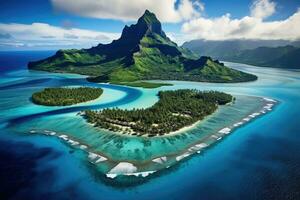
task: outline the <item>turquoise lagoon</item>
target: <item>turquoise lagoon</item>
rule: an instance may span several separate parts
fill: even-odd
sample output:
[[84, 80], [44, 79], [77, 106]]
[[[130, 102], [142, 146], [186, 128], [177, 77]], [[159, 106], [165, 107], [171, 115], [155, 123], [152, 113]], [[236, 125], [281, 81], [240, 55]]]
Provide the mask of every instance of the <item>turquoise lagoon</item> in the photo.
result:
[[[39, 164], [33, 169], [36, 174], [36, 183], [31, 183], [30, 188], [25, 187], [26, 195], [33, 195], [37, 196], [49, 193], [63, 197], [72, 193], [66, 189], [71, 185], [76, 188], [78, 195], [75, 199], [95, 199], [104, 194], [107, 199], [162, 199], [170, 196], [174, 199], [191, 198], [196, 199], [200, 197], [207, 199], [238, 199], [243, 196], [250, 199], [253, 189], [259, 197], [272, 194], [261, 192], [267, 184], [260, 178], [265, 176], [267, 170], [273, 173], [268, 176], [277, 184], [281, 183], [274, 177], [283, 172], [284, 166], [291, 166], [291, 170], [296, 166], [299, 149], [293, 146], [299, 139], [295, 134], [299, 128], [296, 117], [300, 109], [298, 103], [300, 98], [299, 89], [300, 71], [269, 69], [233, 63], [226, 63], [232, 67], [259, 75], [258, 81], [249, 83], [229, 84], [218, 84], [171, 81], [175, 86], [153, 89], [145, 89], [103, 84], [94, 84], [86, 82], [83, 76], [67, 74], [54, 74], [42, 72], [30, 72], [22, 67], [3, 73], [0, 88], [0, 103], [1, 141], [14, 143], [10, 147], [14, 149], [15, 145], [21, 148], [21, 143], [28, 143], [40, 151], [45, 148], [60, 154], [35, 160]], [[179, 134], [164, 137], [146, 138], [120, 135], [92, 127], [77, 113], [85, 109], [99, 109], [107, 107], [119, 107], [125, 109], [131, 109], [135, 107], [147, 107], [153, 105], [158, 99], [156, 95], [159, 90], [181, 89], [182, 88], [193, 88], [201, 90], [217, 90], [230, 93], [237, 98], [234, 104], [220, 107], [217, 112], [205, 119], [192, 129]], [[48, 86], [80, 86], [89, 85], [102, 87], [104, 91], [103, 95], [95, 101], [67, 107], [48, 107], [35, 105], [29, 100], [32, 93]], [[124, 181], [123, 177], [116, 177], [109, 172], [120, 163], [132, 163], [134, 167], [130, 165], [123, 165], [126, 169], [112, 172], [132, 174], [140, 172], [149, 172], [145, 178], [138, 179], [139, 186], [132, 186], [128, 189], [119, 190], [118, 184], [112, 187], [105, 185]], [[260, 112], [266, 104], [274, 102], [263, 99], [263, 96], [277, 101], [271, 112], [263, 113], [248, 122], [244, 121], [242, 125], [236, 128], [232, 126], [253, 113]], [[297, 170], [288, 173], [291, 183], [281, 187], [293, 195], [294, 177], [299, 177]], [[43, 171], [46, 169], [54, 171], [50, 179], [52, 184], [44, 184]], [[78, 141], [82, 145], [87, 145], [86, 149], [57, 136], [66, 134], [69, 140]], [[287, 155], [282, 148], [278, 149], [281, 144], [295, 152]], [[225, 127], [231, 127], [230, 134], [217, 133]], [[135, 183], [135, 179], [125, 180], [127, 187], [131, 182]], [[218, 194], [206, 187], [216, 188], [220, 191]], [[102, 156], [96, 158], [88, 152], [96, 153]], [[281, 197], [281, 189], [274, 193]], [[94, 163], [101, 157], [107, 159]], [[52, 132], [56, 132], [56, 136], [50, 136]], [[140, 192], [148, 195], [141, 197]], [[282, 156], [288, 160], [278, 159]], [[241, 189], [243, 184], [248, 187]], [[180, 185], [173, 184], [180, 181]], [[65, 191], [64, 195], [58, 191]], [[204, 145], [215, 144], [207, 147]], [[15, 195], [25, 194], [21, 192]]]
[[[57, 137], [75, 149], [86, 151], [86, 160], [94, 164], [95, 169], [108, 178], [114, 178], [120, 175], [143, 177], [147, 176], [162, 169], [166, 169], [194, 154], [195, 153], [199, 154], [210, 145], [217, 142], [237, 128], [272, 110], [272, 108], [275, 104], [275, 100], [258, 97], [242, 95], [238, 93], [229, 92], [235, 97], [235, 101], [229, 105], [221, 106], [215, 113], [198, 123], [193, 127], [179, 133], [150, 138], [149, 137], [129, 136], [111, 132], [98, 128], [96, 128], [86, 122], [84, 118], [77, 113], [87, 109], [98, 109], [110, 107], [118, 107], [124, 109], [143, 108], [152, 106], [158, 99], [157, 94], [159, 90], [170, 90], [186, 88], [193, 88], [201, 90], [209, 90], [213, 89], [220, 90], [219, 88], [210, 88], [209, 85], [190, 82], [171, 82], [175, 86], [155, 89], [147, 89], [135, 88], [105, 84], [96, 84], [87, 82], [84, 76], [77, 76], [64, 74], [60, 75], [47, 73], [31, 72], [24, 71], [22, 76], [22, 72], [17, 72], [18, 76], [29, 77], [24, 83], [30, 85], [25, 88], [18, 83], [7, 85], [2, 87], [4, 92], [10, 89], [12, 85], [18, 90], [17, 87], [21, 87], [17, 93], [22, 106], [15, 105], [5, 117], [8, 117], [7, 126], [11, 131], [29, 135], [36, 134], [40, 134]], [[49, 85], [58, 86], [68, 86], [77, 87], [86, 85], [103, 88], [104, 92], [102, 96], [96, 100], [67, 107], [50, 107], [33, 104], [30, 99], [31, 94]], [[41, 83], [38, 87], [36, 83]], [[10, 98], [16, 98], [15, 95]], [[130, 181], [133, 181], [131, 176]]]

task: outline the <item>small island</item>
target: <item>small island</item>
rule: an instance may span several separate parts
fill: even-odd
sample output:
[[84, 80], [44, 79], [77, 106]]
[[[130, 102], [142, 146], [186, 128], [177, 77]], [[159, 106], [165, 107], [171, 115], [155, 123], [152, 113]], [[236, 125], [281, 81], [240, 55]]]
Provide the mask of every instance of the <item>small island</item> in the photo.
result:
[[37, 92], [32, 95], [32, 101], [37, 104], [41, 105], [52, 106], [66, 106], [89, 101], [96, 99], [101, 96], [102, 92], [104, 91], [100, 88], [80, 87], [78, 88], [45, 88], [43, 91]]
[[125, 134], [144, 136], [152, 137], [155, 136], [160, 136], [174, 132], [188, 126], [192, 125], [207, 116], [213, 113], [218, 107], [218, 105], [224, 105], [232, 101], [233, 97], [230, 95], [222, 92], [212, 91], [207, 91], [203, 92], [195, 90], [185, 89], [170, 91], [161, 91], [158, 93], [159, 101], [149, 108], [145, 109], [122, 110], [117, 108], [109, 109], [104, 109], [100, 111], [93, 111], [89, 110], [84, 112], [88, 122], [93, 124], [98, 127]]

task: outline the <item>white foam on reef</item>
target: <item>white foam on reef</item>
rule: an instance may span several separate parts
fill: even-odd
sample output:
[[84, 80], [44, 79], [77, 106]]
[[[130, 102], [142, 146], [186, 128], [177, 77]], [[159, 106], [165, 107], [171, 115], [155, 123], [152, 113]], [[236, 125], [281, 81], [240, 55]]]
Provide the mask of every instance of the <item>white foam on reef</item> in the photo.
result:
[[[259, 116], [262, 114], [266, 113], [269, 110], [274, 106], [274, 103], [266, 103], [264, 107], [258, 112], [255, 112], [242, 119], [241, 121], [235, 123], [228, 127], [223, 128], [217, 132], [220, 134], [229, 134], [232, 130], [232, 129], [242, 125]], [[188, 150], [188, 152], [184, 153], [183, 154], [176, 157], [176, 161], [179, 161], [186, 157], [191, 155], [191, 153], [195, 152], [200, 153], [200, 149], [205, 147], [208, 146], [207, 144], [203, 143], [192, 146]], [[209, 137], [216, 139], [217, 140], [221, 140], [223, 137], [217, 134], [215, 136], [214, 134]], [[275, 100], [271, 99], [264, 98], [266, 101], [271, 102], [276, 102]]]
[[53, 131], [48, 134], [52, 136], [56, 135], [56, 132]]
[[244, 118], [243, 121], [248, 121], [246, 122], [250, 121], [250, 118]]
[[[151, 174], [155, 173], [157, 171], [145, 171], [143, 172], [127, 173], [122, 174], [123, 175], [129, 176], [133, 176], [140, 177], [138, 176], [146, 177], [150, 175]], [[108, 173], [108, 174], [105, 175], [109, 178], [113, 178], [112, 179], [118, 176], [119, 175], [121, 174], [117, 174]]]
[[236, 123], [232, 126], [237, 127], [243, 124], [243, 122], [238, 122]]
[[165, 156], [161, 157], [159, 157], [152, 160], [154, 162], [161, 164], [163, 164], [163, 162], [167, 161], [167, 157]]
[[265, 100], [271, 102], [277, 102], [275, 100], [268, 98], [262, 98]]
[[179, 161], [183, 159], [184, 158], [188, 157], [190, 154], [191, 153], [187, 153], [187, 152], [183, 154], [176, 157], [176, 161]]
[[68, 136], [66, 135], [61, 135], [58, 137], [66, 141], [68, 140]]
[[197, 144], [193, 146], [188, 149], [189, 152], [198, 151], [203, 148], [207, 147], [208, 145], [205, 143], [199, 143], [201, 144]]
[[[89, 147], [87, 145], [79, 144], [81, 143], [77, 141], [70, 138], [66, 135], [64, 134], [60, 135], [53, 131], [45, 130], [42, 132], [46, 135], [56, 136], [57, 137], [65, 141], [69, 144], [73, 146], [77, 146], [78, 145], [81, 150], [85, 150]], [[91, 163], [95, 164], [108, 160], [107, 158], [98, 154], [91, 152], [86, 151], [88, 152], [88, 157]], [[166, 161], [166, 157], [161, 157], [162, 162], [163, 161]], [[34, 133], [37, 131], [31, 130], [30, 133]]]
[[264, 108], [263, 111], [267, 111], [265, 110], [271, 111], [273, 106], [275, 105], [271, 103], [268, 103], [267, 105], [262, 108]]
[[256, 112], [254, 114], [253, 112], [250, 116], [249, 114], [249, 117], [254, 118], [255, 118], [255, 117], [260, 115], [260, 113]]
[[105, 175], [109, 178], [113, 178], [112, 179], [116, 177], [118, 175], [116, 174], [107, 174]]
[[204, 148], [208, 146], [206, 143], [199, 143], [201, 144], [196, 144], [195, 146], [200, 148]]
[[69, 143], [74, 146], [79, 144], [79, 142], [69, 139], [68, 142]]
[[[231, 129], [227, 127], [224, 128], [219, 131], [219, 133], [226, 134], [230, 133]], [[218, 138], [217, 138], [218, 140], [220, 139]]]
[[[266, 103], [264, 107], [258, 112], [254, 112], [250, 114], [244, 118], [240, 121], [233, 124], [218, 131], [219, 134], [214, 134], [210, 136], [212, 138], [217, 140], [221, 140], [223, 137], [224, 136], [220, 134], [228, 134], [235, 128], [244, 124], [261, 115], [262, 114], [267, 113], [268, 110], [272, 110], [271, 108], [274, 106], [276, 101], [271, 99], [264, 99], [269, 102], [267, 103]], [[179, 161], [195, 152], [200, 153], [200, 149], [205, 147], [208, 146], [207, 144], [203, 143], [201, 143], [188, 148], [188, 152], [184, 153], [183, 154], [176, 157], [176, 161]], [[157, 160], [157, 161], [161, 162], [158, 160]]]
[[96, 159], [98, 156], [97, 154], [90, 152], [89, 153], [88, 158], [92, 160]]
[[[220, 140], [228, 134], [230, 133], [236, 128], [244, 124], [261, 115], [266, 113], [272, 109], [276, 105], [276, 101], [272, 99], [264, 98], [265, 101], [261, 108], [258, 112], [254, 112], [250, 114], [241, 120], [235, 123], [221, 129], [210, 137], [216, 139], [212, 141]], [[120, 162], [105, 175], [109, 178], [114, 178], [119, 175], [136, 176], [146, 177], [150, 174], [157, 172], [155, 171], [149, 171], [139, 172], [137, 167], [133, 164], [128, 162]], [[71, 139], [66, 135], [62, 135], [53, 131], [45, 130], [42, 132], [46, 135], [52, 135], [61, 139], [65, 141], [72, 146], [76, 146], [84, 151], [88, 153], [88, 158], [91, 163], [96, 164], [108, 160], [107, 158], [100, 155], [96, 153], [90, 152], [87, 150], [89, 146], [81, 144], [75, 140]], [[205, 143], [200, 143], [189, 147], [187, 151], [176, 157], [175, 158], [176, 161], [180, 161], [185, 158], [195, 153], [201, 153], [202, 149], [209, 145]], [[167, 164], [167, 156], [162, 156], [152, 159], [153, 164], [155, 163], [162, 164], [162, 166]], [[36, 133], [38, 130], [31, 130], [30, 133]], [[166, 166], [167, 169], [171, 166]]]
[[129, 175], [133, 175], [137, 177], [139, 176], [146, 177], [151, 174], [155, 173], [157, 171], [146, 171], [142, 172], [130, 173], [123, 174], [129, 176]]
[[191, 147], [187, 150], [190, 152], [196, 151], [200, 149], [200, 147], [194, 146]]
[[[56, 135], [56, 132], [47, 130], [45, 130], [44, 129], [43, 134], [52, 136]], [[35, 131], [31, 133], [37, 132]]]

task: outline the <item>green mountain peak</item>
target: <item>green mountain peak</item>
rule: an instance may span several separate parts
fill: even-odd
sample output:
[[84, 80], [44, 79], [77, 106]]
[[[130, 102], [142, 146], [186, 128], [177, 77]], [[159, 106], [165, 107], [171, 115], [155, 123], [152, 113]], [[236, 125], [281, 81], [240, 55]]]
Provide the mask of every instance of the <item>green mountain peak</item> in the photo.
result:
[[149, 11], [150, 10], [145, 10], [144, 14], [138, 19], [138, 23], [140, 23], [142, 21], [146, 22], [147, 24], [152, 25], [150, 24], [160, 23], [155, 14]]
[[144, 14], [138, 19], [137, 23], [129, 26], [125, 26], [119, 39], [113, 41], [109, 44], [100, 44], [89, 49], [74, 50], [60, 50], [54, 55], [48, 58], [35, 62], [30, 62], [27, 66], [31, 69], [41, 70], [53, 72], [65, 72], [83, 74], [97, 77], [89, 80], [105, 82], [124, 82], [151, 79], [186, 80], [195, 81], [222, 82], [235, 82], [255, 80], [255, 76], [234, 70], [226, 67], [222, 64], [207, 57], [202, 57], [198, 60], [193, 53], [186, 49], [179, 47], [167, 37], [163, 30], [160, 22], [152, 12], [146, 10]]

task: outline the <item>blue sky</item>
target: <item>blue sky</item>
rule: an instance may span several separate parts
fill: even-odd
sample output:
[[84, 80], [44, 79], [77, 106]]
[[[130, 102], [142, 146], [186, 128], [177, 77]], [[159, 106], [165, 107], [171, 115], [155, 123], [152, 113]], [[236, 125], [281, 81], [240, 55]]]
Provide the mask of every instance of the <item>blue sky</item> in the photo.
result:
[[[151, 10], [157, 14], [158, 18], [162, 21], [164, 30], [173, 39], [180, 44], [185, 41], [191, 39], [211, 39], [215, 40], [238, 39], [255, 39], [259, 38], [268, 39], [284, 39], [295, 40], [300, 38], [297, 30], [290, 30], [292, 33], [282, 33], [280, 29], [295, 26], [295, 19], [297, 19], [300, 5], [300, 0], [227, 0], [225, 1], [215, 0], [142, 0], [136, 5], [137, 0], [130, 0], [126, 1], [122, 0], [87, 0], [83, 1], [77, 0], [9, 0], [11, 1], [0, 1], [0, 50], [11, 49], [29, 50], [36, 49], [79, 48], [97, 44], [98, 42], [107, 43], [114, 39], [118, 38], [125, 24], [130, 24], [135, 23], [135, 19], [142, 14], [143, 10], [147, 9]], [[284, 20], [289, 21], [278, 27], [275, 24]], [[114, 5], [120, 4], [120, 8]], [[265, 26], [269, 30], [263, 30]], [[41, 33], [41, 29], [46, 30]], [[50, 35], [47, 35], [47, 29]], [[110, 5], [106, 7], [102, 5]]]

